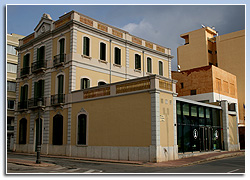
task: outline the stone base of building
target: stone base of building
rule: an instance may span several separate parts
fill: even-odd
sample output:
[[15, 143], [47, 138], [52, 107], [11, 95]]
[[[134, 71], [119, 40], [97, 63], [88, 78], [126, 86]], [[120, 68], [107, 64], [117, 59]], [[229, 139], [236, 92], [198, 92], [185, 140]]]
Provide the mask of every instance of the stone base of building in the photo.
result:
[[[174, 160], [178, 159], [178, 146], [170, 147], [153, 146], [147, 147], [126, 147], [104, 146], [82, 146], [60, 145], [55, 145], [43, 144], [41, 148], [41, 154], [52, 155], [57, 155], [79, 157], [93, 158], [100, 159], [105, 159], [120, 160], [131, 161], [154, 162], [160, 162], [165, 161]], [[17, 152], [30, 153], [35, 153], [35, 146], [32, 144], [28, 144], [22, 145], [17, 143], [14, 150]]]

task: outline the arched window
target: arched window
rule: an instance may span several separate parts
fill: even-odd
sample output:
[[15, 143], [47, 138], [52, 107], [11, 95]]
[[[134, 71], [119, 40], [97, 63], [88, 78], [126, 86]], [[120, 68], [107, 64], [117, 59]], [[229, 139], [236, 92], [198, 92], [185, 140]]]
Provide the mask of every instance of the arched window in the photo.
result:
[[59, 54], [60, 52], [60, 56], [59, 59], [60, 57], [60, 62], [64, 62], [65, 54], [64, 50], [65, 48], [65, 39], [63, 38], [59, 40], [60, 48], [59, 52], [60, 50]]
[[163, 76], [163, 65], [162, 61], [159, 61], [159, 75]]
[[81, 89], [85, 89], [90, 87], [90, 80], [87, 78], [82, 78], [81, 81]]
[[19, 144], [26, 144], [27, 127], [27, 120], [24, 118], [20, 120], [19, 125]]
[[52, 144], [55, 145], [62, 145], [63, 143], [63, 116], [58, 114], [54, 116], [53, 119], [53, 140]]
[[63, 75], [59, 75], [57, 78], [58, 82], [58, 103], [63, 103], [64, 101], [64, 76]]
[[103, 81], [99, 81], [98, 84], [98, 86], [105, 85], [107, 83]]
[[87, 141], [87, 116], [84, 114], [80, 114], [78, 117], [78, 131], [77, 140], [77, 144], [82, 145], [86, 145]]
[[152, 73], [152, 61], [150, 57], [147, 57], [147, 71], [148, 73]]
[[83, 40], [83, 55], [89, 56], [90, 55], [89, 51], [90, 53], [90, 39], [88, 37], [84, 37]]

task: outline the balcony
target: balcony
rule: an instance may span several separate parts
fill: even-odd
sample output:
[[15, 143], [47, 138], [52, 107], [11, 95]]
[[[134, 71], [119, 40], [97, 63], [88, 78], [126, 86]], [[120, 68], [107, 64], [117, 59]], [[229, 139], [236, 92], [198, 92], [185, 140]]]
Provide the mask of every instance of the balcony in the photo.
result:
[[65, 94], [57, 94], [55, 95], [51, 95], [51, 105], [60, 105], [64, 103], [65, 103]]
[[21, 68], [20, 76], [23, 77], [24, 77], [28, 76], [30, 71], [30, 67], [23, 67], [25, 68]]
[[60, 66], [64, 64], [66, 58], [66, 54], [59, 54], [55, 56], [54, 57], [53, 63], [54, 67]]
[[46, 68], [46, 61], [44, 60], [40, 60], [36, 62], [33, 62], [31, 68], [32, 73], [37, 73], [41, 71], [44, 71]]
[[28, 107], [29, 109], [33, 109], [38, 108], [38, 103], [39, 99], [40, 99], [42, 103], [41, 106], [41, 107], [45, 107], [45, 98], [43, 97], [41, 98], [32, 98], [28, 100]]
[[20, 111], [24, 110], [28, 110], [28, 101], [20, 101], [22, 102], [18, 102], [18, 110]]

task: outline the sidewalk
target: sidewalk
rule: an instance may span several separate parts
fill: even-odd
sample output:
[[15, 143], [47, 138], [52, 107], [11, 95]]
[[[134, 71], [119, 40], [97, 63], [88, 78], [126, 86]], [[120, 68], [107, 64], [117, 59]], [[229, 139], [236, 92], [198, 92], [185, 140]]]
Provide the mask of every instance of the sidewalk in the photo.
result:
[[[96, 162], [111, 163], [117, 163], [124, 164], [137, 165], [161, 167], [178, 167], [191, 165], [213, 160], [218, 159], [229, 157], [244, 155], [245, 151], [223, 151], [219, 152], [212, 152], [198, 153], [193, 156], [181, 159], [164, 162], [153, 163], [149, 162], [131, 161], [115, 160], [103, 159], [85, 158], [77, 157], [59, 156], [45, 155], [41, 155], [41, 157], [48, 157], [59, 158], [70, 159], [88, 161]], [[7, 158], [7, 162], [16, 164], [21, 165], [31, 166], [44, 167], [48, 167], [53, 166], [56, 164], [43, 162], [40, 164], [36, 164], [35, 161], [21, 159], [15, 158], [17, 159]], [[25, 155], [32, 156], [36, 155], [34, 154], [20, 153], [12, 152], [10, 153]]]

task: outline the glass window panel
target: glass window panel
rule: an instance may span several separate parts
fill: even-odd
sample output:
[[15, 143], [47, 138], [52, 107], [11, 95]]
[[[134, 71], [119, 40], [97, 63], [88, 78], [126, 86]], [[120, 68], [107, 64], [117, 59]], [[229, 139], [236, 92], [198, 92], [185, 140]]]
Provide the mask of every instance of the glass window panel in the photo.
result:
[[183, 115], [185, 115], [189, 116], [189, 104], [183, 104]]
[[7, 45], [7, 52], [8, 54], [17, 55], [17, 52], [15, 48], [17, 47], [11, 45]]
[[7, 63], [7, 72], [16, 73], [17, 73], [17, 65], [15, 64]]
[[204, 118], [204, 107], [199, 107], [199, 117]]
[[191, 116], [197, 117], [197, 106], [191, 106]]

